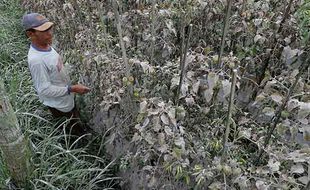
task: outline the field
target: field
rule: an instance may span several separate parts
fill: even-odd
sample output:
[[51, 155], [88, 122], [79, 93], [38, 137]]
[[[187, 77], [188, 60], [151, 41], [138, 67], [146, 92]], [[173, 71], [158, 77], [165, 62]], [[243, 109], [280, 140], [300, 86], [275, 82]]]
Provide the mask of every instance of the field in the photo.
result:
[[[310, 56], [309, 52], [310, 0], [271, 0], [265, 1], [243, 0], [176, 0], [152, 1], [114, 0], [110, 1], [88, 0], [55, 1], [45, 0], [28, 0], [16, 1], [0, 0], [0, 39], [2, 47], [0, 51], [0, 75], [22, 131], [30, 147], [29, 163], [32, 171], [23, 188], [30, 189], [204, 189], [308, 189], [310, 185], [310, 142]], [[76, 100], [82, 112], [82, 119], [96, 131], [87, 145], [79, 142], [89, 137], [83, 137], [75, 142], [84, 146], [69, 146], [66, 135], [56, 130], [57, 125], [46, 108], [40, 104], [31, 80], [26, 58], [29, 42], [21, 26], [21, 17], [26, 12], [40, 12], [56, 24], [53, 29], [54, 38], [53, 45], [63, 57], [66, 65], [70, 67], [72, 83], [80, 83], [90, 87], [92, 91], [84, 96], [76, 95]], [[0, 164], [0, 182], [3, 188], [13, 189], [14, 182], [3, 160]], [[63, 127], [69, 121], [63, 121]]]

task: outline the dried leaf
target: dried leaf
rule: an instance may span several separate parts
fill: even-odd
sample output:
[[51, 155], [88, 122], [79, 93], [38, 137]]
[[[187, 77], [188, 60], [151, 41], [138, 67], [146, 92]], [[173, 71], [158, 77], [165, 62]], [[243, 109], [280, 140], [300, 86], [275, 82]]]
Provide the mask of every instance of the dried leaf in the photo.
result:
[[165, 23], [170, 32], [173, 32], [176, 37], [177, 34], [175, 28], [174, 28], [172, 20], [168, 19], [165, 21]]
[[211, 101], [213, 94], [213, 89], [208, 89], [204, 91], [203, 94], [204, 97], [207, 103], [209, 103]]
[[[310, 151], [306, 152], [301, 150], [296, 150], [296, 151], [289, 153], [286, 158], [289, 160], [293, 160], [295, 163], [304, 162], [310, 162]], [[309, 147], [308, 149], [310, 150]]]
[[282, 102], [283, 96], [279, 95], [281, 94], [275, 93], [270, 96], [274, 102], [278, 103], [276, 104], [281, 104]]
[[132, 142], [136, 142], [141, 140], [143, 138], [137, 133], [135, 133], [132, 139]]
[[184, 107], [180, 106], [178, 106], [176, 110], [177, 115], [177, 119], [180, 120], [184, 119], [186, 115], [186, 109], [185, 111]]
[[227, 97], [230, 93], [231, 89], [231, 82], [228, 81], [230, 80], [223, 80], [222, 82], [223, 94], [224, 92], [223, 97]]
[[139, 62], [139, 64], [142, 68], [144, 73], [153, 73], [154, 72], [154, 68], [151, 66], [146, 62]]
[[307, 185], [309, 181], [309, 177], [307, 176], [301, 176], [303, 177], [299, 177], [298, 180], [299, 181], [305, 185]]
[[147, 117], [144, 121], [141, 127], [142, 129], [148, 125], [150, 121], [151, 120]]
[[258, 180], [258, 182], [257, 180], [255, 184], [257, 189], [260, 190], [267, 190], [268, 188], [268, 187], [265, 182], [264, 182], [260, 180]]
[[208, 75], [208, 87], [209, 89], [213, 89], [216, 85], [219, 79], [219, 77], [216, 73], [212, 72], [211, 71]]
[[148, 115], [146, 116], [158, 115], [160, 111], [159, 109], [153, 109], [149, 111], [148, 110]]
[[262, 110], [262, 114], [263, 112], [266, 116], [273, 117], [275, 115], [275, 111], [274, 108], [268, 107], [266, 107]]
[[160, 9], [158, 12], [159, 15], [162, 16], [170, 16], [171, 12], [170, 10], [166, 9]]
[[185, 132], [182, 126], [179, 126], [179, 129], [181, 134], [185, 134]]
[[145, 140], [151, 145], [153, 145], [156, 141], [152, 136], [152, 134], [151, 133], [147, 133], [144, 137]]
[[168, 115], [172, 124], [175, 126], [177, 125], [176, 118], [176, 109], [174, 108], [170, 108], [168, 111]]
[[161, 145], [161, 146], [157, 148], [161, 153], [166, 153], [168, 150], [169, 146], [166, 144], [165, 144]]
[[150, 188], [154, 187], [158, 182], [157, 183], [157, 178], [154, 176], [153, 175], [147, 184], [147, 187]]
[[298, 112], [298, 116], [297, 119], [300, 120], [306, 118], [310, 113], [310, 102], [307, 103], [301, 102], [300, 101], [299, 106], [300, 108]]
[[154, 168], [153, 166], [147, 165], [143, 167], [142, 170], [149, 171], [151, 172]]
[[257, 43], [257, 42], [260, 43], [265, 43], [263, 42], [267, 39], [262, 36], [258, 34], [258, 36], [257, 34], [254, 38], [254, 42]]
[[280, 164], [281, 166], [280, 162], [276, 161], [272, 159], [271, 158], [268, 162], [268, 166], [272, 172], [278, 172], [279, 170]]
[[153, 130], [156, 132], [158, 132], [161, 128], [160, 121], [159, 117], [154, 117], [152, 120], [154, 124], [154, 126]]
[[181, 90], [181, 94], [180, 98], [186, 97], [187, 96], [188, 88], [189, 90], [189, 85], [187, 81], [185, 81], [182, 83]]
[[305, 171], [303, 166], [301, 166], [303, 165], [299, 163], [297, 164], [292, 166], [290, 171], [292, 172], [290, 173], [294, 173], [301, 174], [305, 172], [303, 171]]
[[169, 136], [173, 136], [173, 133], [170, 127], [169, 126], [165, 126], [164, 130], [167, 135]]
[[140, 130], [141, 126], [140, 124], [136, 124], [135, 127], [135, 129]]
[[161, 108], [165, 107], [166, 104], [164, 102], [160, 102], [156, 105]]
[[[186, 68], [188, 64], [193, 62], [193, 60], [197, 57], [191, 54], [189, 54], [186, 58], [185, 62], [185, 66]], [[188, 78], [192, 78], [193, 77], [188, 75], [187, 74]], [[190, 70], [188, 73], [191, 72]], [[191, 73], [194, 74], [194, 73], [195, 72]]]
[[309, 125], [305, 125], [304, 127], [303, 125], [303, 138], [304, 140], [309, 142], [310, 140], [310, 126]]
[[193, 97], [187, 97], [189, 98], [185, 98], [185, 101], [188, 106], [194, 105], [195, 103], [195, 101]]
[[171, 80], [171, 88], [172, 88], [179, 85], [179, 81], [180, 79], [179, 75], [175, 75]]
[[248, 129], [243, 129], [243, 130], [239, 132], [239, 136], [241, 136], [245, 137], [249, 139], [251, 138], [251, 133], [252, 133], [250, 128]]
[[285, 46], [287, 47], [284, 47], [282, 54], [282, 58], [286, 63], [287, 64], [292, 64], [296, 57], [301, 51], [298, 49], [291, 49], [291, 47], [289, 46]]
[[185, 150], [185, 142], [183, 137], [180, 137], [176, 138], [174, 142], [175, 144], [176, 145], [180, 147], [184, 150]]
[[169, 118], [165, 115], [167, 114], [162, 114], [160, 117], [162, 122], [166, 125], [169, 125], [170, 121], [169, 123]]
[[181, 159], [182, 153], [182, 149], [176, 148], [177, 147], [173, 148], [173, 153], [174, 157], [179, 158], [177, 159]]
[[140, 108], [139, 112], [141, 113], [145, 113], [147, 109], [147, 101], [142, 101], [144, 102], [140, 102]]
[[163, 133], [159, 133], [158, 136], [158, 141], [160, 145], [162, 145], [166, 144], [165, 138], [165, 134]]
[[287, 108], [288, 111], [291, 111], [299, 106], [299, 101], [296, 99], [293, 99], [289, 100]]
[[[257, 26], [261, 25], [261, 24], [263, 20], [260, 18], [258, 19], [254, 19], [254, 25]], [[255, 39], [254, 42], [256, 42]]]
[[128, 36], [124, 36], [123, 39], [124, 42], [130, 43], [130, 38]]
[[192, 87], [192, 91], [194, 95], [197, 95], [200, 85], [200, 80], [199, 80], [193, 84]]

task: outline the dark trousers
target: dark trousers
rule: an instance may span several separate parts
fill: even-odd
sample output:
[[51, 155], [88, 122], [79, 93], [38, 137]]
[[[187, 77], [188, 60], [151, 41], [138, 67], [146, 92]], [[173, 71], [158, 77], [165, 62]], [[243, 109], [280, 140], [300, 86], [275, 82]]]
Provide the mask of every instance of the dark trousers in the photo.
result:
[[48, 108], [52, 114], [55, 119], [59, 119], [63, 117], [67, 118], [65, 119], [70, 119], [70, 122], [67, 124], [66, 129], [66, 133], [69, 134], [73, 135], [80, 136], [87, 133], [87, 129], [86, 128], [82, 123], [80, 119], [80, 114], [76, 106], [69, 112], [62, 112], [54, 108], [50, 107], [48, 107]]

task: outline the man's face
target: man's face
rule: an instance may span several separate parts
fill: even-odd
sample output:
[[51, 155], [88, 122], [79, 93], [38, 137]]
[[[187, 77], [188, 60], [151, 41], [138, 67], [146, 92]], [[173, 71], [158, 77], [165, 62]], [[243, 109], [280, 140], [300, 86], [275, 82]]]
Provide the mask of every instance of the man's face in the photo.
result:
[[44, 46], [49, 45], [53, 44], [52, 43], [52, 36], [53, 38], [52, 31], [52, 27], [50, 27], [50, 28], [44, 31], [39, 31], [35, 30], [31, 31], [28, 32], [28, 35], [32, 42], [33, 41], [34, 41], [39, 44]]

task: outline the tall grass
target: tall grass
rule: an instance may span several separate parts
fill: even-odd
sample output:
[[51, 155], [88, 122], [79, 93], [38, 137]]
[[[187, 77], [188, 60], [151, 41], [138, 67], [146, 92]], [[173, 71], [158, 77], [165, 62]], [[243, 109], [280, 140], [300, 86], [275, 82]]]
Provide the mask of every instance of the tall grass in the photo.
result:
[[[24, 134], [28, 137], [32, 150], [31, 163], [32, 161], [33, 171], [26, 189], [82, 189], [112, 189], [116, 181], [112, 174], [111, 170], [113, 162], [108, 162], [104, 156], [99, 157], [92, 154], [93, 150], [97, 147], [96, 139], [94, 139], [87, 144], [81, 145], [86, 137], [82, 137], [70, 144], [69, 138], [62, 130], [68, 121], [58, 124], [51, 119], [51, 116], [38, 100], [37, 96], [32, 85], [31, 77], [27, 65], [26, 57], [29, 46], [25, 35], [21, 27], [21, 18], [23, 13], [17, 0], [0, 0], [0, 41], [1, 45], [0, 52], [0, 76], [4, 83], [12, 105], [15, 111]], [[0, 160], [0, 189], [10, 189], [7, 183], [11, 179], [7, 173], [4, 165]], [[60, 126], [58, 130], [56, 126]]]
[[4, 189], [5, 187], [5, 180], [8, 176], [7, 172], [5, 168], [5, 166], [2, 159], [1, 158], [0, 156], [0, 189]]

